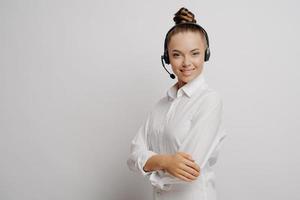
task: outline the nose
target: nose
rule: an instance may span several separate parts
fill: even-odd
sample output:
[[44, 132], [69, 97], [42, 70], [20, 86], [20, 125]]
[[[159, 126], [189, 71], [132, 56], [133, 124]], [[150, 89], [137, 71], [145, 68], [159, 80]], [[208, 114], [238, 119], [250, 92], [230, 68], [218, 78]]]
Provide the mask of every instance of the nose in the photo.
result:
[[189, 66], [191, 63], [190, 59], [187, 57], [185, 57], [183, 61], [183, 66]]

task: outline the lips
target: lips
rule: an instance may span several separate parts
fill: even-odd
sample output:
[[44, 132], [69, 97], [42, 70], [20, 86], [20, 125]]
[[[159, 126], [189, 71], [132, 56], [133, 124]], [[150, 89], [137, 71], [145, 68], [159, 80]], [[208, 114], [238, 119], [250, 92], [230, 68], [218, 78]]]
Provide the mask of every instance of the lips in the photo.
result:
[[184, 76], [188, 76], [192, 74], [195, 69], [196, 68], [193, 68], [189, 69], [182, 69], [180, 70]]
[[182, 69], [179, 71], [183, 72], [188, 71], [192, 71], [196, 68], [191, 68], [189, 69]]

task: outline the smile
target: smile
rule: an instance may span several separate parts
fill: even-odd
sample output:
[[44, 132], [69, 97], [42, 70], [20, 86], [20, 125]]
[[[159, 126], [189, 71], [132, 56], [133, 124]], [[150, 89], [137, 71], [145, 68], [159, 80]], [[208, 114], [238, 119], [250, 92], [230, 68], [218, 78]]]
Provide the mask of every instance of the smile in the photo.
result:
[[184, 69], [180, 70], [181, 72], [185, 72], [192, 71], [196, 68], [191, 68], [193, 69]]
[[192, 75], [194, 70], [196, 69], [194, 68], [190, 69], [184, 69], [180, 70], [181, 72], [184, 76], [188, 76]]

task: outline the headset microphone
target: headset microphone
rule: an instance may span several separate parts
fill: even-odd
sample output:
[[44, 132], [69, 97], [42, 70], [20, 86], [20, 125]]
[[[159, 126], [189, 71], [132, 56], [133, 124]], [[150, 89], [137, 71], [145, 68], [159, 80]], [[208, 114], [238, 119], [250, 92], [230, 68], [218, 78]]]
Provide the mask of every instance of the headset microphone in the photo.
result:
[[164, 64], [164, 60], [163, 62], [164, 58], [164, 55], [161, 56], [161, 61], [164, 68], [170, 75], [170, 78], [175, 79], [175, 75], [170, 73], [166, 68]]

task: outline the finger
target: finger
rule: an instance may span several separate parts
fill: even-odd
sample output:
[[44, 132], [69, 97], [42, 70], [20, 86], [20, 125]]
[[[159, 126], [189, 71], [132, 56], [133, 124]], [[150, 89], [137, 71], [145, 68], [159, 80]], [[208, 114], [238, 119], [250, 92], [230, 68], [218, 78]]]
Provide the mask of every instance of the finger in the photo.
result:
[[187, 182], [191, 182], [192, 180], [189, 179], [184, 176], [183, 176], [179, 174], [177, 174], [176, 177], [181, 178], [179, 179], [183, 180]]
[[201, 170], [200, 166], [196, 163], [195, 162], [195, 167], [198, 172], [202, 171]]
[[200, 174], [200, 172], [195, 169], [194, 168], [187, 165], [184, 166], [180, 168], [187, 172], [193, 175], [194, 176], [199, 176]]
[[197, 163], [196, 165], [196, 163], [189, 160], [184, 160], [184, 163], [188, 166], [192, 168], [198, 172], [200, 172], [200, 167], [199, 167]]
[[194, 169], [199, 172], [200, 172], [201, 169], [200, 168], [198, 164], [196, 163], [194, 163], [192, 164]]
[[194, 180], [198, 177], [196, 177], [189, 173], [183, 170], [181, 170], [180, 169], [179, 174], [185, 177], [190, 180]]
[[189, 179], [184, 176], [180, 175], [182, 174], [177, 174], [176, 177], [180, 178], [182, 180], [189, 182], [193, 181]]
[[184, 152], [179, 152], [183, 157], [188, 159], [192, 161], [194, 161], [191, 155]]
[[191, 167], [186, 165], [186, 166], [183, 167], [182, 170], [186, 171], [186, 172], [195, 177], [197, 177], [201, 174], [199, 173], [201, 172], [197, 171]]

